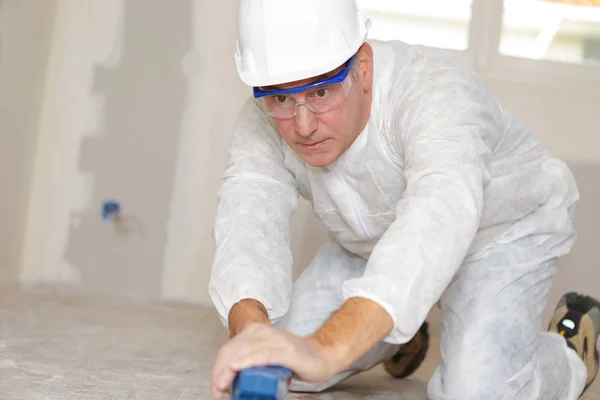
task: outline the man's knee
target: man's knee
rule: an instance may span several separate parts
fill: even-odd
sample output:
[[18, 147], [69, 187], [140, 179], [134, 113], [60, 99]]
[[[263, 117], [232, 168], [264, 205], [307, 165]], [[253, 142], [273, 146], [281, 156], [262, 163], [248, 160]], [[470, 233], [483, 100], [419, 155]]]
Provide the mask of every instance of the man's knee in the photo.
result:
[[433, 400], [505, 400], [518, 398], [517, 394], [523, 390], [531, 380], [534, 364], [526, 361], [522, 354], [508, 353], [503, 354], [473, 343], [471, 348], [446, 356], [445, 362], [438, 367], [429, 384], [429, 398]]
[[440, 366], [432, 378], [428, 388], [429, 394], [429, 398], [433, 400], [503, 400], [514, 399], [510, 395], [504, 396], [502, 391], [503, 389], [503, 383], [494, 377], [490, 372], [494, 369], [494, 365], [482, 365], [476, 364], [464, 365], [455, 365], [450, 363]]

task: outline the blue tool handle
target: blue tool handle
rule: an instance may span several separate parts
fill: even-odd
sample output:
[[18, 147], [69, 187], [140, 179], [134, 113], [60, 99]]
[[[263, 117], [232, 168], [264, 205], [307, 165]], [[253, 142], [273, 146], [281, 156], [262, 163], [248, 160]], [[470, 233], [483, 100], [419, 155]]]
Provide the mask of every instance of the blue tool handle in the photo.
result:
[[267, 366], [265, 367], [254, 367], [243, 370], [238, 373], [232, 385], [231, 400], [284, 400], [293, 373], [287, 368], [279, 366]]

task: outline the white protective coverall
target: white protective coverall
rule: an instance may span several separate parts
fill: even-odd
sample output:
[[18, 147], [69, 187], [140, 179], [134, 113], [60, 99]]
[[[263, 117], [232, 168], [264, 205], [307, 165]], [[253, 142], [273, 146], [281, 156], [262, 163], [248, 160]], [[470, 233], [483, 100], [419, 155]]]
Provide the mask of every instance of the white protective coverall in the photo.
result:
[[[347, 370], [327, 382], [316, 385], [295, 381], [291, 390], [318, 391], [392, 356], [401, 344], [410, 341], [437, 302], [442, 310], [441, 348], [444, 360], [428, 384], [429, 397], [435, 400], [576, 399], [583, 389], [586, 373], [585, 365], [558, 335], [540, 331], [541, 317], [556, 269], [556, 259], [570, 251], [575, 238], [572, 218], [578, 192], [574, 178], [565, 163], [553, 157], [516, 119], [502, 108], [473, 72], [445, 52], [397, 42], [371, 43], [374, 51], [374, 79], [372, 111], [368, 125], [353, 144], [333, 165], [320, 168], [309, 166], [285, 144], [266, 114], [250, 99], [241, 112], [232, 135], [215, 224], [216, 252], [208, 291], [225, 325], [230, 308], [243, 297], [256, 299], [266, 306], [271, 323], [301, 336], [312, 334], [348, 297], [359, 296], [373, 300], [386, 309], [396, 325], [388, 337]], [[300, 195], [312, 202], [316, 214], [332, 232], [332, 242], [325, 244], [297, 281], [293, 284], [289, 224]]]

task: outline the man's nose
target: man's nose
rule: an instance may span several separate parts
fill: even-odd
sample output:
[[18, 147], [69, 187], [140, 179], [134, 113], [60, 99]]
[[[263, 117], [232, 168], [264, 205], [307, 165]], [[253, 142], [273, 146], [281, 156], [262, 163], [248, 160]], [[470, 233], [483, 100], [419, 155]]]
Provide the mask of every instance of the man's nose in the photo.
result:
[[307, 106], [301, 104], [297, 106], [297, 111], [296, 115], [294, 119], [296, 132], [303, 137], [308, 137], [315, 132], [318, 126], [318, 120], [316, 116]]

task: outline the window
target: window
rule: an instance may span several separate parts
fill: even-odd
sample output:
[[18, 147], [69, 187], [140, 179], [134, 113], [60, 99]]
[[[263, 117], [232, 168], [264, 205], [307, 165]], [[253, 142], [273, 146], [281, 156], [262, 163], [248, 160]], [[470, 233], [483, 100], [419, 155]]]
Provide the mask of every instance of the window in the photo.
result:
[[600, 84], [600, 0], [357, 0], [373, 23], [368, 38], [378, 40], [396, 40], [456, 51], [468, 64], [487, 77], [547, 85], [593, 90], [592, 82]]
[[504, 0], [502, 31], [499, 49], [500, 54], [535, 60], [543, 60], [574, 64], [600, 64], [600, 0]]
[[472, 0], [359, 0], [360, 5], [372, 22], [369, 38], [377, 40], [399, 40], [409, 43], [456, 50], [467, 50], [469, 42], [469, 29], [471, 17], [471, 10]]

